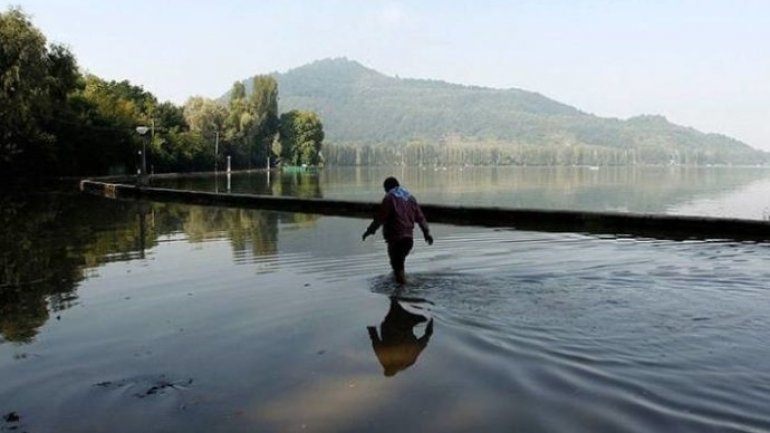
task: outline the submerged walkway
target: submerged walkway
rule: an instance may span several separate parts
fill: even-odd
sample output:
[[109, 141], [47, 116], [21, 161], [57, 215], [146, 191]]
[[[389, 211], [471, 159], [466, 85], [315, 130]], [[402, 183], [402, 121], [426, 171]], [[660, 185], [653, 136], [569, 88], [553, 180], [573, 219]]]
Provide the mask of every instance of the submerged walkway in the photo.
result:
[[[680, 240], [692, 239], [770, 241], [770, 221], [668, 215], [604, 212], [452, 206], [420, 204], [429, 222], [462, 225], [508, 228], [522, 230], [603, 234], [616, 236], [645, 237]], [[380, 203], [375, 203], [322, 199], [307, 199], [247, 194], [219, 193], [147, 187], [138, 187], [134, 185], [83, 180], [79, 186], [83, 192], [114, 199], [135, 199], [212, 206], [246, 208], [348, 217], [372, 218]]]

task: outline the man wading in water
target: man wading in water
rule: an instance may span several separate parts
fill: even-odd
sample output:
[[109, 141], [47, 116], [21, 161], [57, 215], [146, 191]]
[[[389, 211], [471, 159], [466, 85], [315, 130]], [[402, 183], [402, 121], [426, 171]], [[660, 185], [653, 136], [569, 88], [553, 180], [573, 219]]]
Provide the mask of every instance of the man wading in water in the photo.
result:
[[405, 188], [401, 187], [397, 179], [389, 176], [384, 182], [383, 186], [386, 193], [379, 210], [373, 221], [363, 234], [362, 240], [371, 235], [375, 234], [377, 229], [382, 225], [384, 237], [388, 246], [388, 253], [396, 281], [400, 284], [405, 284], [406, 280], [404, 270], [406, 257], [413, 247], [413, 230], [415, 222], [419, 225], [423, 233], [425, 241], [432, 246], [433, 238], [430, 234], [427, 222], [416, 200]]

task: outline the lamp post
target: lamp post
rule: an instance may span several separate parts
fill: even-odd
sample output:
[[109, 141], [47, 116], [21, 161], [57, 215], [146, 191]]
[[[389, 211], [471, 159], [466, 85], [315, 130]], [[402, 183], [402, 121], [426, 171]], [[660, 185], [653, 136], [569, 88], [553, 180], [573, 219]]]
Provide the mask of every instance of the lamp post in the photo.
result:
[[219, 137], [219, 130], [217, 129], [215, 133], [215, 175], [218, 171], [218, 157]]
[[136, 131], [142, 138], [142, 165], [140, 171], [140, 183], [145, 184], [147, 179], [146, 158], [146, 133], [151, 129], [146, 126], [136, 126]]

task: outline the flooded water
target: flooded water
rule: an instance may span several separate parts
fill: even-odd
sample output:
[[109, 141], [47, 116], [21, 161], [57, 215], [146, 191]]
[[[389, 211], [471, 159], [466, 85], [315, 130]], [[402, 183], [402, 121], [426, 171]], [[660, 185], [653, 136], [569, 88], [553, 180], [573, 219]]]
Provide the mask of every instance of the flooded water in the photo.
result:
[[186, 179], [153, 179], [154, 186], [207, 191], [298, 196], [306, 198], [325, 198], [375, 202], [382, 193], [382, 182], [385, 177], [395, 175], [423, 202], [431, 204], [626, 212], [689, 215], [770, 220], [770, 168], [688, 167], [666, 167], [463, 167], [431, 168], [402, 167], [344, 168], [324, 170], [317, 174], [295, 173], [278, 176], [260, 173], [211, 176]]
[[[761, 432], [770, 430], [770, 345], [766, 344], [770, 320], [770, 244], [636, 239], [434, 225], [434, 246], [418, 240], [407, 262], [408, 284], [400, 290], [391, 280], [382, 236], [361, 242], [366, 220], [153, 203], [121, 202], [57, 192], [24, 198], [3, 195], [0, 211], [3, 268], [0, 289], [0, 431], [55, 432], [305, 432], [467, 432]], [[527, 207], [557, 207], [558, 190], [575, 192], [563, 207], [620, 209], [669, 212], [726, 211], [757, 219], [770, 201], [759, 189], [768, 176], [754, 170], [737, 173], [683, 175], [651, 188], [589, 181], [544, 185], [527, 181], [506, 192], [502, 182], [483, 178], [469, 186], [420, 171], [403, 174], [404, 183], [424, 202], [520, 204]], [[261, 175], [233, 176], [230, 190], [375, 201], [379, 196], [380, 170], [287, 176], [261, 183]], [[186, 182], [210, 189], [209, 178]], [[499, 185], [484, 198], [483, 185]]]

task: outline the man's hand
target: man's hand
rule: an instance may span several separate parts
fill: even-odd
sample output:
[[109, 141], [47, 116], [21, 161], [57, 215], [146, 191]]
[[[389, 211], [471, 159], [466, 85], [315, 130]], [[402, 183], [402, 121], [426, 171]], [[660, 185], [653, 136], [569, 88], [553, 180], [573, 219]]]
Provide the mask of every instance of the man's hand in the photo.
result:
[[424, 238], [428, 245], [432, 245], [434, 241], [433, 237], [428, 233], [426, 233], [425, 235], [424, 233]]

